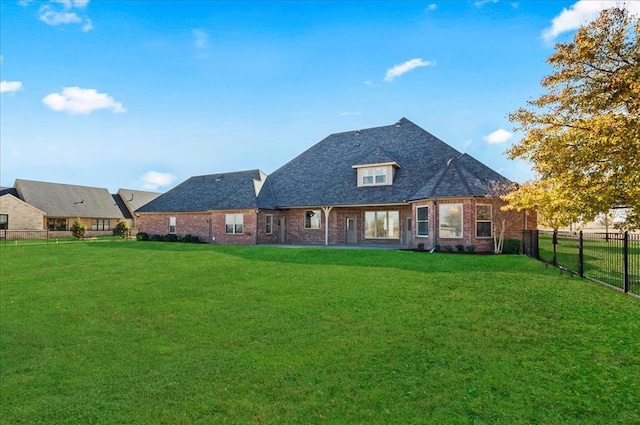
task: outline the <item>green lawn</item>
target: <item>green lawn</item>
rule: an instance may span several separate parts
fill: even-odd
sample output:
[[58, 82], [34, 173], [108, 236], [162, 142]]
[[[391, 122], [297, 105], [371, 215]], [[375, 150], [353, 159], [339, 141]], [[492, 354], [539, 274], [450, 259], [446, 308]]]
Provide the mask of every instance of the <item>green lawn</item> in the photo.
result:
[[402, 251], [261, 247], [220, 247], [192, 244], [124, 241], [0, 247], [0, 423], [5, 424], [254, 424], [357, 424], [464, 423], [489, 424], [570, 423], [621, 424], [640, 423], [640, 301], [520, 256], [433, 254]]

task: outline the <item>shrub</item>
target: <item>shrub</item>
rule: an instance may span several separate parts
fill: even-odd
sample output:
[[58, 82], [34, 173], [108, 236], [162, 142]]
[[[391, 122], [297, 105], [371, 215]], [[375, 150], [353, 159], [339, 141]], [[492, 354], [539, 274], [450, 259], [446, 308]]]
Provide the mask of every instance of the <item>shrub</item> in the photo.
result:
[[521, 240], [517, 238], [506, 238], [504, 241], [502, 252], [504, 254], [519, 254], [521, 249]]
[[71, 230], [72, 234], [75, 239], [80, 239], [84, 238], [86, 232], [87, 226], [83, 223], [79, 217], [75, 219], [76, 220], [72, 223]]
[[418, 243], [417, 246], [417, 250], [420, 251], [424, 251], [424, 243]]
[[464, 252], [464, 245], [460, 244], [456, 245], [456, 248], [457, 252], [461, 253]]
[[444, 251], [449, 253], [453, 252], [453, 246], [448, 244], [447, 244], [445, 245], [444, 246]]
[[199, 241], [199, 240], [198, 236], [192, 236], [191, 241], [193, 243], [198, 243]]
[[123, 219], [121, 219], [116, 225], [114, 232], [115, 235], [119, 235], [123, 238], [127, 238], [129, 236], [130, 228], [129, 230], [129, 225], [127, 221]]
[[469, 245], [465, 247], [466, 252], [472, 254], [470, 253], [474, 253], [475, 249], [476, 248], [472, 245]]
[[136, 239], [139, 241], [149, 241], [150, 238], [148, 234], [143, 232], [141, 232], [136, 235]]
[[149, 239], [152, 241], [162, 241], [165, 239], [162, 236], [158, 235], [154, 235]]
[[434, 250], [437, 252], [440, 252], [441, 250], [441, 245], [436, 243], [434, 246]]
[[164, 238], [163, 238], [165, 242], [177, 242], [178, 240], [178, 238], [176, 234], [169, 234], [165, 235]]
[[186, 235], [184, 235], [181, 239], [181, 241], [187, 243], [191, 243], [192, 241], [192, 235], [188, 234]]

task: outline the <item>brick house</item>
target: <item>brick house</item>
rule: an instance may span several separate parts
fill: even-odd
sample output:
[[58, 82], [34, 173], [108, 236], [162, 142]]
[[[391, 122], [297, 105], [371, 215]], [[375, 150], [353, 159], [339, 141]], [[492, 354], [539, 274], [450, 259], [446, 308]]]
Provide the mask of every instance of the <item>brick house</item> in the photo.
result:
[[[131, 227], [135, 224], [130, 209], [144, 205], [147, 201], [160, 195], [159, 193], [121, 190], [115, 195], [110, 194], [106, 188], [102, 188], [56, 183], [17, 179], [13, 188], [7, 189], [8, 193], [2, 197], [0, 221], [8, 221], [8, 230], [49, 230], [50, 237], [69, 237], [72, 222], [78, 217], [87, 227], [87, 235], [91, 236], [112, 235], [118, 221], [126, 219]], [[133, 202], [135, 195], [137, 204]]]
[[[487, 197], [487, 189], [492, 182], [510, 182], [506, 178], [467, 154], [463, 154], [408, 120], [404, 118], [392, 125], [333, 134], [319, 142], [268, 176], [258, 170], [193, 177], [138, 210], [141, 231], [160, 234], [172, 233], [197, 235], [210, 243], [237, 244], [262, 244], [269, 243], [338, 245], [349, 244], [412, 247], [423, 244], [426, 250], [436, 246], [454, 245], [474, 246], [476, 252], [491, 251], [497, 211]], [[520, 237], [522, 229], [536, 229], [536, 215], [512, 212], [507, 217], [509, 224], [505, 237]], [[241, 232], [233, 226], [240, 222]]]

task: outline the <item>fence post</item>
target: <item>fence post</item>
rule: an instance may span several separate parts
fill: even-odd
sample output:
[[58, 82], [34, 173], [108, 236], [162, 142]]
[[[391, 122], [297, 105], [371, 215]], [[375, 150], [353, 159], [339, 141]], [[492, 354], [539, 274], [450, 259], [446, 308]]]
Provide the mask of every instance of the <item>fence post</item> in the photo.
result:
[[624, 293], [628, 293], [630, 288], [630, 284], [629, 261], [629, 236], [628, 231], [625, 231], [623, 238], [623, 262], [624, 284]]
[[580, 277], [584, 277], [584, 256], [583, 241], [584, 243], [583, 236], [583, 232], [581, 231], [579, 232], [578, 251], [578, 274]]
[[558, 241], [557, 236], [558, 231], [554, 229], [553, 234], [552, 240], [553, 246], [553, 260], [552, 265], [555, 267], [557, 267], [557, 245]]

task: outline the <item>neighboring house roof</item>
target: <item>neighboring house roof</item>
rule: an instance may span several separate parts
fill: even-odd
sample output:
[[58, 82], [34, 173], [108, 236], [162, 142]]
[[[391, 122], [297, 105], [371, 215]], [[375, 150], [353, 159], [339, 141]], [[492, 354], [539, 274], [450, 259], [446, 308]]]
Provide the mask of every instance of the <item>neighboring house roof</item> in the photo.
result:
[[135, 211], [141, 213], [170, 212], [190, 212], [216, 210], [258, 209], [257, 196], [262, 190], [267, 175], [257, 169], [245, 171], [197, 176], [192, 177], [138, 209]]
[[126, 189], [118, 189], [118, 194], [113, 196], [120, 207], [125, 218], [132, 218], [133, 212], [150, 202], [162, 194], [161, 193]]
[[4, 188], [0, 189], [0, 196], [7, 195], [5, 194], [10, 194], [19, 199], [20, 197], [16, 189], [14, 188], [8, 188], [2, 187]]
[[17, 179], [14, 185], [22, 200], [44, 212], [49, 216], [58, 217], [85, 217], [108, 218], [123, 218], [123, 215], [112, 196], [106, 188], [101, 188], [35, 181]]
[[[410, 200], [440, 197], [480, 196], [486, 193], [480, 187], [492, 180], [509, 180], [468, 155], [460, 152], [405, 118], [395, 124], [356, 131], [332, 134], [268, 176], [267, 183], [271, 186], [276, 207], [361, 205], [404, 203]], [[398, 165], [391, 185], [358, 187], [356, 165], [369, 165], [377, 163], [394, 163]]]
[[6, 205], [7, 202], [16, 202], [20, 204], [24, 204], [24, 206], [33, 210], [40, 214], [45, 215], [45, 212], [44, 212], [22, 200], [17, 194], [17, 190], [16, 192], [14, 188], [15, 194], [8, 190], [0, 190], [0, 205]]

